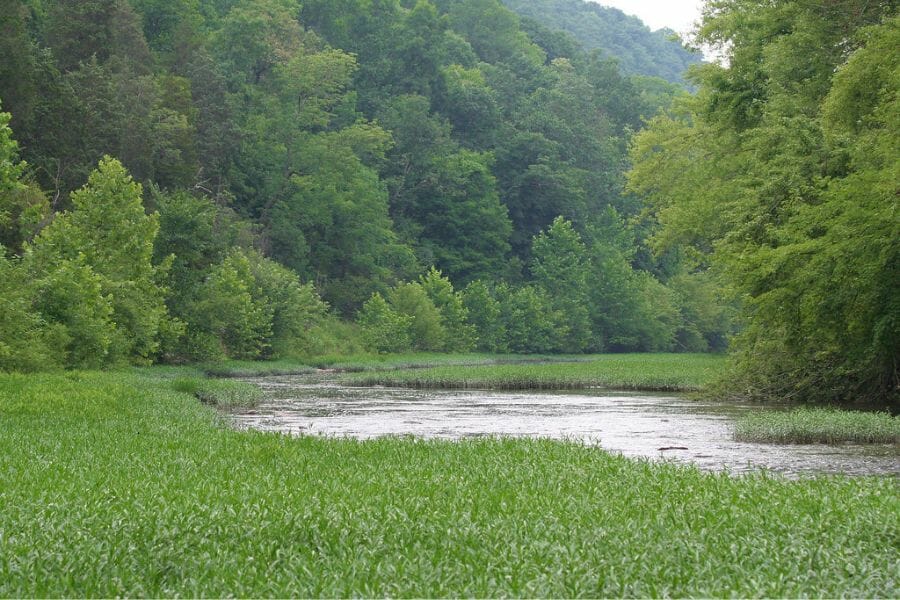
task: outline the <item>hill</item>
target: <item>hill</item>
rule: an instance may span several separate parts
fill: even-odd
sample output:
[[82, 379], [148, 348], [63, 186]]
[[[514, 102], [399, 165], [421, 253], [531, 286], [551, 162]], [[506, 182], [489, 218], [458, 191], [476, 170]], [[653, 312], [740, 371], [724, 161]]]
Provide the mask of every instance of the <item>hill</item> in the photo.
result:
[[676, 83], [684, 83], [683, 75], [688, 66], [702, 61], [700, 55], [692, 52], [673, 39], [674, 31], [667, 29], [652, 31], [638, 18], [625, 14], [620, 10], [581, 0], [503, 0], [504, 4], [522, 17], [535, 20], [546, 26], [562, 30], [571, 34], [588, 50], [596, 49], [617, 60], [622, 71], [628, 74], [654, 76]]

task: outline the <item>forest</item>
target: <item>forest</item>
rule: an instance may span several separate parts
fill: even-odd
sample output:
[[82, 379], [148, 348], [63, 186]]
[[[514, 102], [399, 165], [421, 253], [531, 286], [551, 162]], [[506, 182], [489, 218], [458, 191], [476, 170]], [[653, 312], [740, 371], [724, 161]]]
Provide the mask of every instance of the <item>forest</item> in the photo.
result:
[[696, 92], [639, 71], [630, 58], [599, 51], [537, 19], [520, 18], [498, 0], [4, 0], [0, 21], [0, 370], [21, 370], [306, 356], [328, 352], [425, 350], [548, 353], [731, 350], [732, 368], [718, 393], [757, 398], [897, 401], [900, 312], [898, 261], [897, 19], [895, 2], [776, 3], [730, 0], [708, 1], [696, 42], [720, 48], [724, 61], [692, 65], [687, 76]]
[[590, 0], [503, 0], [504, 5], [523, 17], [523, 25], [527, 30], [532, 22], [569, 33], [587, 50], [601, 50], [604, 55], [615, 59], [623, 73], [631, 75], [661, 78], [670, 82], [685, 84], [689, 66], [701, 63], [701, 52], [685, 47], [675, 31], [666, 28], [653, 31], [638, 18], [627, 14], [616, 8], [604, 6]]
[[[705, 0], [697, 30], [683, 44], [616, 11], [571, 0], [0, 0], [0, 597], [438, 598], [899, 597], [900, 477], [900, 18], [896, 0]], [[717, 58], [702, 63], [691, 46]]]

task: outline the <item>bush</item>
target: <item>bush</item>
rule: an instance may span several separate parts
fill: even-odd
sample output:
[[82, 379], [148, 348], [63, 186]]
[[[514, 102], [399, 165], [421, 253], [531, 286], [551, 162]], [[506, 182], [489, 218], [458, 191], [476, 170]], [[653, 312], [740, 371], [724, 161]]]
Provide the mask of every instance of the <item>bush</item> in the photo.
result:
[[410, 331], [413, 317], [396, 312], [377, 291], [363, 306], [358, 313], [357, 322], [361, 329], [364, 342], [368, 347], [378, 352], [397, 352], [408, 350], [411, 345], [411, 338]]
[[506, 329], [501, 317], [501, 305], [484, 282], [477, 280], [466, 287], [463, 293], [463, 301], [468, 314], [468, 320], [477, 333], [477, 350], [489, 352], [504, 352], [509, 350], [506, 344]]
[[409, 328], [411, 342], [414, 349], [425, 351], [442, 351], [447, 343], [447, 331], [443, 324], [441, 313], [429, 297], [421, 284], [412, 282], [401, 284], [390, 290], [388, 294], [388, 300], [393, 308], [397, 313], [411, 317]]
[[446, 336], [443, 349], [450, 352], [468, 352], [474, 348], [477, 340], [477, 333], [475, 327], [468, 322], [468, 310], [465, 305], [461, 293], [455, 292], [450, 280], [442, 275], [440, 271], [432, 267], [426, 275], [420, 277], [419, 282], [423, 289], [440, 313], [441, 322], [446, 331]]
[[59, 350], [59, 334], [53, 339], [52, 333], [61, 334], [60, 330], [48, 327], [39, 314], [34, 311], [32, 304], [33, 289], [22, 266], [18, 261], [7, 259], [4, 254], [4, 248], [0, 244], [0, 370], [9, 371], [33, 371], [60, 366], [63, 362], [63, 357]]
[[520, 353], [544, 353], [565, 351], [564, 344], [569, 332], [564, 315], [553, 307], [551, 300], [542, 289], [532, 286], [512, 288], [505, 284], [496, 288], [501, 308], [501, 321], [506, 332], [506, 342], [510, 351]]
[[188, 322], [188, 352], [191, 357], [197, 359], [237, 358], [248, 359], [258, 358], [268, 348], [272, 334], [273, 309], [260, 299], [254, 299], [256, 283], [249, 259], [239, 251], [235, 251], [213, 269], [200, 288]]

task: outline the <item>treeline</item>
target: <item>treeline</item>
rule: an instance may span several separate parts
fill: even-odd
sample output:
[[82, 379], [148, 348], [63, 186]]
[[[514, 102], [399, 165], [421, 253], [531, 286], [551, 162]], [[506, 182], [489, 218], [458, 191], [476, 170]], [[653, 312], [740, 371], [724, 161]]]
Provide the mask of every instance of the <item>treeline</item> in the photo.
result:
[[569, 33], [588, 50], [600, 50], [607, 56], [615, 59], [622, 71], [628, 74], [659, 78], [674, 83], [685, 84], [687, 68], [701, 62], [701, 54], [685, 47], [677, 37], [677, 33], [669, 29], [652, 31], [641, 20], [613, 7], [604, 6], [591, 0], [503, 0], [504, 4], [519, 15], [543, 25]]
[[[391, 310], [405, 315], [397, 295], [433, 266], [465, 296], [479, 288], [508, 315], [541, 315], [519, 327], [535, 325], [535, 343], [521, 341], [533, 333], [511, 333], [516, 316], [488, 323], [470, 299], [467, 310], [475, 347], [529, 351], [721, 349], [729, 329], [727, 314], [706, 271], [688, 268], [678, 251], [658, 257], [647, 251], [639, 198], [624, 191], [628, 136], [678, 92], [674, 87], [623, 76], [614, 63], [584, 51], [568, 37], [531, 22], [527, 28], [497, 0], [327, 0], [173, 0], [5, 0], [0, 19], [0, 97], [12, 120], [4, 132], [0, 235], [9, 276], [3, 299], [32, 316], [9, 322], [1, 340], [8, 346], [24, 338], [20, 326], [45, 337], [45, 348], [67, 348], [56, 361], [67, 365], [105, 364], [111, 361], [186, 360], [222, 356], [267, 357], [351, 343], [356, 331], [341, 323], [368, 318], [358, 312], [381, 297]], [[565, 300], [550, 275], [547, 253], [563, 228], [573, 248], [551, 268], [573, 297]], [[92, 317], [75, 314], [74, 305], [94, 307]], [[140, 266], [111, 266], [140, 256]], [[76, 329], [99, 323], [89, 336]], [[549, 320], [554, 335], [539, 333]], [[429, 297], [439, 312], [448, 307]]]
[[656, 117], [635, 140], [630, 188], [646, 197], [653, 218], [661, 224], [651, 243], [659, 250], [692, 248], [695, 262], [721, 271], [743, 306], [744, 330], [735, 341], [736, 362], [726, 391], [740, 396], [820, 401], [897, 403], [900, 378], [900, 132], [900, 24], [896, 2], [841, 1], [828, 3], [735, 1], [712, 3], [698, 35], [701, 41], [715, 45], [728, 57], [727, 65], [706, 65], [693, 73], [700, 88], [696, 96], [683, 98], [664, 116]]

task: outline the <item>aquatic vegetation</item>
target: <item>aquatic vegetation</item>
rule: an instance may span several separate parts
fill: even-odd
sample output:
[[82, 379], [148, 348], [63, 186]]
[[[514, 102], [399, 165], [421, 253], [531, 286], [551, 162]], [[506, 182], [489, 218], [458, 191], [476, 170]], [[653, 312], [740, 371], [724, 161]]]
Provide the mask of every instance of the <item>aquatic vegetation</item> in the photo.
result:
[[404, 369], [419, 369], [442, 366], [463, 366], [546, 363], [563, 362], [567, 363], [590, 361], [592, 357], [587, 355], [498, 354], [490, 353], [453, 353], [413, 352], [411, 353], [377, 354], [364, 354], [348, 356], [323, 356], [310, 359], [309, 363], [319, 367], [348, 372], [377, 371]]
[[807, 444], [812, 443], [839, 443], [843, 442], [866, 443], [900, 443], [900, 417], [892, 416], [885, 412], [870, 412], [852, 411], [827, 408], [799, 408], [789, 411], [766, 411], [754, 412], [743, 416], [735, 423], [735, 438], [739, 441]]
[[259, 387], [250, 383], [220, 379], [213, 379], [202, 377], [179, 377], [171, 382], [171, 386], [175, 391], [191, 395], [204, 403], [224, 408], [241, 406], [246, 407], [252, 406], [258, 403], [262, 396], [262, 392]]
[[423, 369], [370, 373], [346, 376], [345, 381], [350, 384], [367, 386], [378, 385], [398, 387], [433, 388], [518, 389], [577, 389], [597, 387], [628, 390], [669, 391], [696, 391], [716, 376], [724, 366], [723, 356], [704, 354], [611, 354], [584, 357], [578, 362], [460, 366], [445, 366]]
[[239, 378], [284, 375], [300, 375], [315, 372], [315, 368], [303, 362], [293, 359], [279, 359], [266, 361], [242, 360], [229, 360], [201, 365], [202, 372], [210, 377], [223, 378]]
[[454, 442], [391, 438], [363, 441], [242, 432], [224, 426], [219, 415], [187, 393], [186, 372], [153, 369], [116, 373], [73, 372], [64, 374], [0, 375], [0, 597], [41, 596], [583, 596], [896, 596], [899, 495], [894, 479], [827, 477], [792, 481], [765, 474], [740, 477], [706, 473], [693, 468], [631, 460], [583, 445], [542, 440], [482, 439]]

